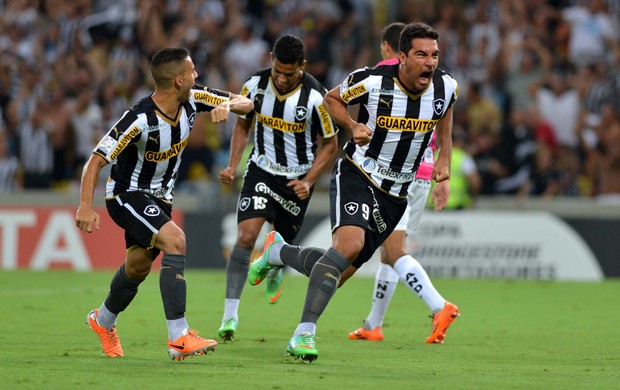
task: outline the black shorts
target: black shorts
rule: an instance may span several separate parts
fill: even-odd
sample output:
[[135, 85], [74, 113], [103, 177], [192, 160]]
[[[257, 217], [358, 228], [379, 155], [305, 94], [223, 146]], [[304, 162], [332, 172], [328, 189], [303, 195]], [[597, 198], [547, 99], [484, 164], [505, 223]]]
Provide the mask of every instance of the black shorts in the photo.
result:
[[[126, 249], [130, 248], [136, 245], [148, 249], [153, 248], [160, 228], [167, 222], [171, 220], [172, 204], [148, 194], [141, 192], [126, 192], [115, 197], [106, 199], [106, 206], [109, 214], [115, 223], [125, 231]], [[154, 250], [154, 259], [160, 251]]]
[[[310, 197], [304, 200], [299, 199], [292, 188], [286, 186], [292, 179], [271, 174], [258, 167], [251, 161], [244, 176], [243, 186], [239, 196], [237, 211], [237, 222], [255, 218], [264, 218], [275, 226], [274, 227], [288, 243], [292, 243], [296, 237], [304, 220], [310, 201]], [[310, 194], [314, 191], [312, 187]]]
[[369, 259], [396, 227], [407, 207], [407, 199], [394, 197], [374, 186], [355, 165], [345, 157], [338, 160], [335, 165], [330, 182], [330, 218], [332, 231], [341, 226], [358, 226], [366, 230], [364, 247], [352, 265], [358, 269]]

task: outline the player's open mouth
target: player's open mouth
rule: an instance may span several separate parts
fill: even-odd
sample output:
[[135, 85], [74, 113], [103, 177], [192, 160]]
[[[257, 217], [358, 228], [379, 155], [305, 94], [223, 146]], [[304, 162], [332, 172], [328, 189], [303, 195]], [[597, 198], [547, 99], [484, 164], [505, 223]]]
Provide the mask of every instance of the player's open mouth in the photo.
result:
[[426, 84], [426, 83], [430, 82], [430, 77], [432, 76], [432, 72], [428, 71], [426, 72], [424, 72], [420, 73], [419, 78], [421, 82]]

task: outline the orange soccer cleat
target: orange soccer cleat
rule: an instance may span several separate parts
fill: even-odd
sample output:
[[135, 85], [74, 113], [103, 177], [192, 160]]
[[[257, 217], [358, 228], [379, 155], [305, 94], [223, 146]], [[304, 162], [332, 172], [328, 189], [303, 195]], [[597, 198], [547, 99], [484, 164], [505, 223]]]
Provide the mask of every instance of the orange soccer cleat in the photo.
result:
[[459, 310], [457, 306], [451, 303], [446, 301], [443, 309], [439, 313], [432, 315], [432, 331], [430, 336], [426, 339], [426, 343], [444, 343], [445, 334], [448, 328], [455, 319], [460, 315]]
[[377, 327], [371, 330], [368, 330], [363, 327], [361, 327], [353, 332], [349, 333], [349, 339], [354, 340], [383, 341], [384, 337], [382, 330], [382, 327]]
[[168, 339], [168, 353], [171, 359], [179, 361], [184, 359], [188, 356], [199, 356], [204, 354], [206, 355], [208, 351], [214, 351], [217, 345], [216, 340], [206, 339], [198, 336], [198, 332], [190, 329], [187, 333], [173, 342]]
[[122, 357], [124, 356], [118, 335], [115, 328], [108, 329], [101, 326], [98, 321], [98, 308], [90, 312], [87, 316], [86, 322], [91, 329], [97, 334], [101, 342], [103, 352], [108, 356], [113, 358], [118, 357]]

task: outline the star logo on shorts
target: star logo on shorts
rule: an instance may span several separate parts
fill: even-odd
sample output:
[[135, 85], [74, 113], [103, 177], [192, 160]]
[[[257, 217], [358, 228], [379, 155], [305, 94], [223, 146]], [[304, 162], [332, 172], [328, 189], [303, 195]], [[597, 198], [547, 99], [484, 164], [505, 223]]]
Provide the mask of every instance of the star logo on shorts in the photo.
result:
[[242, 212], [243, 211], [247, 210], [249, 206], [251, 201], [249, 197], [243, 197], [239, 202], [239, 208]]
[[344, 205], [345, 210], [348, 214], [352, 215], [356, 214], [356, 213], [358, 209], [358, 204], [354, 202], [350, 202]]
[[144, 214], [150, 217], [153, 217], [159, 215], [161, 211], [159, 207], [155, 205], [149, 205], [145, 208], [144, 213]]

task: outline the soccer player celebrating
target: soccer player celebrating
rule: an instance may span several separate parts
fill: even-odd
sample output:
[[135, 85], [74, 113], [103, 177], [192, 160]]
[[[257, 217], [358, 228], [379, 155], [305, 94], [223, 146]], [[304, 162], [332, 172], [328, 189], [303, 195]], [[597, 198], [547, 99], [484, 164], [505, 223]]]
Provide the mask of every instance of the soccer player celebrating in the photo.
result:
[[[275, 42], [271, 55], [272, 68], [262, 70], [249, 77], [245, 82], [241, 94], [250, 98], [254, 103], [254, 111], [237, 119], [232, 138], [228, 166], [220, 172], [220, 181], [225, 184], [231, 184], [249, 137], [250, 131], [254, 130], [254, 146], [245, 171], [243, 186], [239, 196], [237, 214], [238, 230], [237, 239], [227, 263], [227, 278], [224, 314], [218, 335], [225, 340], [232, 340], [236, 333], [238, 322], [238, 309], [243, 288], [248, 275], [251, 253], [263, 225], [268, 221], [289, 243], [295, 239], [303, 222], [310, 200], [314, 184], [333, 159], [338, 147], [335, 126], [323, 105], [323, 97], [327, 91], [313, 76], [304, 71], [306, 62], [303, 43], [299, 38], [291, 35], [284, 35]], [[266, 294], [270, 304], [278, 301], [282, 287], [282, 270], [274, 270], [268, 278]], [[250, 278], [251, 285], [256, 282]]]
[[185, 318], [186, 304], [186, 283], [184, 276], [186, 249], [185, 233], [171, 218], [174, 187], [181, 156], [198, 112], [209, 111], [213, 122], [227, 121], [230, 111], [239, 114], [247, 114], [253, 107], [253, 103], [245, 97], [216, 89], [195, 85], [197, 74], [188, 51], [183, 48], [164, 48], [154, 54], [151, 61], [151, 73], [155, 83], [155, 91], [126, 112], [95, 148], [84, 168], [81, 183], [80, 204], [76, 214], [76, 225], [80, 230], [90, 233], [100, 225], [100, 216], [93, 210], [92, 203], [98, 176], [103, 166], [114, 162], [105, 190], [106, 204], [109, 215], [125, 232], [126, 258], [111, 280], [109, 293], [102, 305], [88, 314], [86, 323], [99, 336], [104, 353], [111, 357], [125, 356], [115, 327], [118, 315], [128, 307], [138, 291], [138, 287], [148, 275], [153, 262], [161, 252], [160, 288], [168, 331], [168, 355], [175, 360], [181, 360], [188, 356], [202, 355], [215, 348], [217, 342], [199, 337], [197, 332], [190, 328]]
[[[407, 236], [413, 237], [417, 232], [431, 187], [431, 177], [434, 161], [433, 151], [436, 147], [436, 132], [433, 133], [430, 143], [423, 155], [407, 195], [407, 209], [391, 234], [382, 244], [380, 250], [381, 256], [375, 279], [371, 310], [361, 327], [349, 334], [349, 339], [358, 340], [380, 341], [384, 338], [382, 327], [385, 314], [396, 289], [399, 279], [415, 294], [420, 297], [431, 310], [433, 319], [431, 335], [426, 338], [426, 343], [443, 343], [447, 328], [459, 314], [457, 306], [445, 300], [433, 285], [426, 272], [416, 259], [407, 253]], [[385, 28], [382, 37], [381, 52], [383, 60], [376, 65], [394, 65], [399, 63], [398, 48], [400, 33], [405, 24], [401, 23], [392, 23]], [[431, 197], [436, 211], [443, 209], [447, 203], [450, 190], [450, 179], [437, 183]]]
[[[287, 265], [308, 276], [309, 282], [301, 319], [287, 347], [288, 354], [306, 361], [314, 361], [319, 355], [315, 344], [316, 324], [337, 289], [367, 261], [393, 230], [407, 208], [407, 192], [435, 129], [441, 147], [431, 176], [437, 183], [449, 179], [453, 106], [458, 96], [456, 80], [444, 71], [437, 68], [439, 59], [438, 32], [424, 23], [412, 23], [404, 27], [399, 40], [398, 65], [359, 69], [350, 74], [339, 87], [333, 89], [325, 96], [324, 103], [330, 114], [338, 124], [351, 132], [353, 138], [344, 146], [346, 156], [337, 161], [331, 180], [330, 193], [330, 215], [332, 227], [332, 246], [327, 250], [289, 246], [276, 231], [266, 236], [262, 255], [250, 267], [249, 280], [262, 280], [271, 269]], [[363, 104], [357, 121], [352, 119], [347, 109], [350, 104]]]

